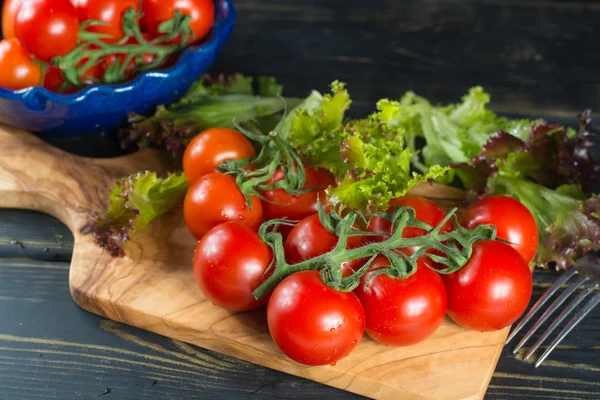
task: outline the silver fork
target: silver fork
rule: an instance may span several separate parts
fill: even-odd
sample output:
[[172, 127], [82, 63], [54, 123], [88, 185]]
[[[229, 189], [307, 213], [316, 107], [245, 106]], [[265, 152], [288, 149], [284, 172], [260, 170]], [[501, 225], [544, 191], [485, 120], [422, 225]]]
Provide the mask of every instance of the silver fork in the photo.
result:
[[[575, 278], [544, 312], [525, 335], [513, 351], [515, 355], [543, 324], [579, 287], [583, 286], [581, 292], [574, 297], [525, 355], [524, 360], [529, 359], [533, 354], [571, 312], [600, 286], [600, 257], [589, 254], [579, 260], [576, 265], [561, 275], [553, 285], [548, 288], [516, 326], [507, 339], [507, 345], [527, 323], [535, 313], [539, 311], [546, 302], [560, 289], [562, 285]], [[581, 308], [577, 312], [536, 362], [535, 367], [539, 366], [557, 346], [576, 326], [600, 301], [600, 291], [593, 295], [585, 305]]]

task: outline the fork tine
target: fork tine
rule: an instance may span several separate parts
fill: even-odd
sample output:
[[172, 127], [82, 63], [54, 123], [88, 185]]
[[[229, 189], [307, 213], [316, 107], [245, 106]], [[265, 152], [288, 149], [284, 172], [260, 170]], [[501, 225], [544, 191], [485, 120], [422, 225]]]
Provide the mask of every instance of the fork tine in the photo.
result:
[[530, 358], [530, 357], [550, 335], [556, 328], [566, 317], [569, 314], [583, 301], [586, 297], [592, 293], [599, 284], [598, 283], [586, 286], [581, 293], [577, 295], [552, 323], [548, 328], [543, 334], [531, 348], [523, 359], [526, 360]]
[[572, 295], [579, 286], [590, 279], [585, 276], [581, 276], [569, 285], [567, 289], [560, 294], [552, 303], [549, 308], [544, 311], [544, 312], [522, 339], [513, 351], [513, 354], [516, 354], [522, 347], [533, 335], [541, 326], [548, 318], [551, 315], [565, 302], [567, 298]]
[[577, 268], [572, 268], [567, 272], [562, 274], [553, 285], [548, 288], [537, 301], [534, 305], [515, 327], [504, 344], [508, 344], [531, 318], [561, 286], [564, 283], [574, 275], [578, 273]]
[[578, 324], [600, 301], [600, 292], [597, 292], [587, 303], [569, 322], [542, 355], [539, 360], [535, 363], [535, 367], [538, 367], [548, 356], [554, 349]]

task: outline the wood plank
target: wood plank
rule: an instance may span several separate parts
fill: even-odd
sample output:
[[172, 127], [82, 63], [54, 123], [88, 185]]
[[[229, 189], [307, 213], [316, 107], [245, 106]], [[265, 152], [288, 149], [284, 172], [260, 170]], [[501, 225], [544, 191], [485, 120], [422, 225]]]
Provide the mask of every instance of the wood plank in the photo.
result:
[[[295, 399], [320, 396], [351, 399], [359, 397], [309, 380], [298, 378], [131, 327], [113, 322], [83, 311], [72, 301], [68, 286], [68, 263], [0, 259], [0, 400], [7, 400], [93, 398], [111, 388], [109, 399], [125, 400], [136, 399], [229, 399], [250, 397], [260, 399], [286, 398]], [[51, 281], [46, 290], [44, 281]]]
[[73, 236], [67, 228], [55, 218], [45, 214], [19, 210], [0, 209], [0, 251], [0, 257], [12, 258], [19, 257], [50, 261], [70, 261], [73, 247]]
[[[360, 397], [315, 382], [282, 373], [124, 325], [109, 321], [83, 311], [72, 302], [68, 288], [68, 263], [0, 259], [0, 386], [0, 400], [49, 398], [68, 399], [77, 397], [92, 398], [111, 388], [110, 399], [234, 399], [251, 397], [259, 399], [288, 398], [293, 399], [322, 398], [351, 399]], [[600, 385], [597, 381], [600, 340], [596, 334], [600, 319], [600, 312], [593, 312], [553, 354], [548, 365], [538, 369], [511, 356], [509, 350], [505, 348], [485, 399], [595, 399], [600, 398]], [[41, 271], [38, 281], [51, 274], [53, 283], [48, 289], [50, 295], [31, 292], [30, 279]], [[534, 297], [556, 278], [556, 272], [537, 270], [535, 276]]]
[[558, 115], [570, 118], [585, 107], [595, 108], [600, 102], [600, 53], [593, 50], [600, 47], [599, 24], [600, 4], [596, 2], [575, 2], [467, 1], [431, 0], [424, 3], [420, 0], [361, 2], [349, 2], [341, 0], [306, 0], [299, 2], [284, 0], [238, 0], [236, 4], [239, 16], [232, 38], [214, 65], [214, 71], [238, 71], [253, 75], [273, 75], [282, 81], [289, 95], [303, 95], [313, 88], [326, 91], [329, 83], [335, 79], [345, 81], [356, 104], [372, 106], [377, 99], [384, 97], [396, 98], [406, 90], [412, 90], [437, 102], [457, 101], [472, 85], [482, 85], [491, 93], [495, 109], [502, 112], [535, 115]]

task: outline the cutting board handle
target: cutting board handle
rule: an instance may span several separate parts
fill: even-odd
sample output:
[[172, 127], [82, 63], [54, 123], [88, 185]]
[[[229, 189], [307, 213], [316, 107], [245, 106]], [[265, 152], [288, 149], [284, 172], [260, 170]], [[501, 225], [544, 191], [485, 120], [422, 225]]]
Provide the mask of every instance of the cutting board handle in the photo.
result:
[[0, 126], [0, 208], [14, 208], [29, 209], [44, 212], [57, 217], [75, 233], [84, 225], [91, 213], [105, 208], [108, 191], [114, 184], [116, 178], [146, 169], [162, 172], [159, 167], [161, 163], [158, 154], [152, 151], [139, 152], [134, 155], [109, 159], [94, 159], [76, 156], [58, 149], [29, 133], [6, 127]]

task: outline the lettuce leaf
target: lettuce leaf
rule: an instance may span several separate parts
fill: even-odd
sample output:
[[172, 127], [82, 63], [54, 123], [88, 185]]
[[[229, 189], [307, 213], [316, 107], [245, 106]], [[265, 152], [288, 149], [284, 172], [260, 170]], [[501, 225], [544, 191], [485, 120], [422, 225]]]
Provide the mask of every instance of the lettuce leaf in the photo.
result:
[[129, 116], [128, 123], [119, 133], [121, 147], [125, 149], [141, 149], [149, 147], [164, 150], [175, 160], [180, 160], [187, 143], [199, 132], [212, 127], [234, 127], [234, 121], [241, 124], [251, 121], [257, 123], [261, 130], [268, 131], [273, 129], [281, 119], [284, 109], [296, 106], [301, 100], [293, 98], [281, 99], [283, 87], [272, 77], [259, 77], [255, 91], [253, 79], [240, 74], [207, 76], [195, 83], [179, 101], [167, 106], [159, 105], [152, 116], [133, 114]]
[[[409, 146], [415, 155], [413, 159], [413, 164], [422, 171], [426, 171], [430, 165], [447, 165], [451, 163], [462, 163], [467, 162], [481, 152], [482, 147], [493, 133], [500, 131], [505, 131], [516, 137], [524, 138], [530, 130], [533, 121], [501, 118], [487, 108], [491, 98], [481, 87], [477, 86], [469, 90], [460, 103], [437, 107], [433, 105], [426, 99], [408, 91], [399, 101], [382, 100], [379, 104], [387, 121], [404, 130]], [[421, 152], [424, 163], [416, 156], [415, 140], [419, 137], [424, 138], [426, 143]]]
[[112, 256], [124, 256], [123, 245], [133, 234], [146, 228], [154, 219], [170, 210], [181, 203], [185, 196], [188, 186], [183, 174], [170, 173], [166, 178], [159, 178], [156, 173], [148, 171], [122, 178], [116, 182], [115, 187], [110, 191], [108, 209], [104, 214], [96, 216], [91, 224], [86, 227], [85, 233], [92, 233], [97, 243], [108, 250]]
[[522, 140], [503, 131], [493, 134], [483, 147], [482, 152], [470, 162], [454, 165], [466, 187], [482, 193], [507, 194], [518, 199], [527, 206], [536, 219], [541, 239], [536, 261], [540, 266], [543, 262], [554, 261], [558, 268], [566, 268], [590, 250], [600, 250], [600, 219], [598, 214], [600, 199], [595, 195], [587, 198], [585, 193], [593, 189], [593, 185], [597, 182], [595, 176], [600, 167], [591, 156], [590, 148], [593, 143], [587, 124], [583, 122], [579, 134], [565, 127], [545, 123], [533, 125], [527, 138]]
[[540, 246], [537, 258], [538, 264], [554, 260], [559, 268], [566, 268], [587, 252], [600, 247], [600, 222], [597, 211], [599, 202], [598, 197], [589, 195], [597, 181], [600, 165], [593, 158], [590, 150], [595, 141], [590, 129], [590, 111], [580, 114], [580, 131], [540, 120], [510, 119], [496, 116], [488, 107], [490, 96], [480, 87], [473, 87], [460, 103], [443, 106], [434, 106], [427, 100], [408, 91], [398, 102], [385, 101], [382, 113], [387, 121], [404, 130], [410, 148], [414, 149], [415, 138], [424, 138], [426, 143], [421, 154], [422, 158], [413, 157], [412, 163], [423, 172], [441, 165], [450, 165], [464, 187], [481, 195], [494, 194], [505, 194], [515, 197], [528, 207], [536, 219], [540, 233]]
[[600, 250], [600, 198], [596, 195], [587, 198], [579, 185], [563, 185], [553, 190], [544, 186], [519, 177], [510, 177], [497, 175], [490, 179], [489, 186], [490, 192], [496, 194], [503, 194], [515, 197], [527, 207], [535, 217], [540, 233], [540, 245], [534, 262], [538, 265], [544, 265], [549, 262], [555, 262], [558, 269], [565, 269], [572, 265], [589, 251]]
[[401, 140], [382, 139], [366, 141], [357, 133], [342, 142], [342, 153], [345, 161], [350, 167], [336, 187], [327, 189], [330, 203], [335, 207], [348, 207], [373, 212], [387, 209], [390, 200], [404, 195], [413, 187], [422, 182], [436, 179], [446, 174], [449, 169], [439, 166], [434, 166], [425, 174], [411, 173], [410, 162], [412, 155], [410, 149], [402, 147]]
[[281, 129], [283, 136], [305, 161], [315, 167], [326, 168], [338, 177], [338, 185], [327, 190], [328, 202], [338, 209], [347, 207], [368, 212], [386, 210], [391, 199], [402, 196], [411, 188], [419, 183], [444, 176], [450, 169], [438, 166], [433, 167], [424, 175], [411, 171], [410, 163], [413, 153], [407, 146], [405, 140], [405, 127], [393, 119], [395, 104], [385, 100], [378, 104], [378, 111], [366, 118], [344, 122], [345, 113], [352, 103], [344, 84], [336, 81], [331, 84], [332, 93], [323, 96], [314, 91], [282, 124]]
[[344, 83], [336, 81], [331, 84], [331, 94], [322, 95], [314, 90], [283, 122], [279, 129], [282, 136], [299, 154], [302, 158], [314, 166], [328, 169], [336, 175], [342, 175], [347, 167], [340, 157], [340, 147], [342, 140], [347, 137], [347, 133], [343, 129], [343, 124], [345, 113], [351, 105], [351, 100]]

